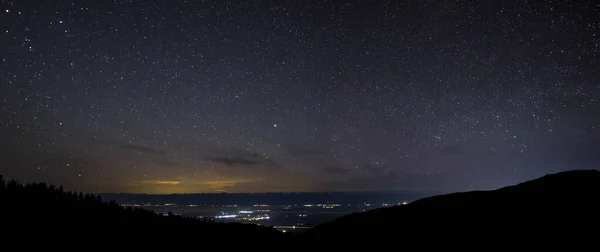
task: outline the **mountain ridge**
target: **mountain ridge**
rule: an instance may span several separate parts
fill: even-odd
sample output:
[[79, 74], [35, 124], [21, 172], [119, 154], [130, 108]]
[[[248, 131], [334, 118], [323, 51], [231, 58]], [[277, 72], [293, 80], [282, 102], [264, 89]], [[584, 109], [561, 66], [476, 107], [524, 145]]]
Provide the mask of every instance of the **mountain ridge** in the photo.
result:
[[461, 192], [424, 198], [405, 205], [382, 208], [346, 215], [329, 222], [319, 225], [303, 234], [283, 234], [269, 227], [243, 224], [215, 223], [209, 220], [188, 219], [173, 215], [164, 216], [142, 209], [124, 208], [113, 202], [104, 202], [98, 197], [63, 191], [62, 187], [48, 186], [44, 183], [19, 184], [14, 181], [6, 183], [0, 178], [1, 223], [5, 229], [12, 231], [5, 238], [20, 237], [24, 234], [39, 241], [50, 242], [67, 237], [72, 237], [84, 242], [94, 242], [100, 239], [129, 244], [138, 244], [144, 241], [153, 241], [143, 246], [168, 245], [176, 241], [188, 245], [199, 239], [211, 242], [229, 240], [237, 243], [223, 243], [229, 246], [265, 247], [273, 248], [258, 241], [265, 241], [273, 245], [294, 244], [297, 249], [319, 245], [345, 247], [364, 245], [385, 244], [402, 241], [424, 248], [437, 248], [470, 244], [499, 244], [515, 246], [519, 244], [549, 245], [562, 244], [586, 244], [595, 240], [600, 222], [600, 170], [578, 170], [546, 175], [536, 179], [490, 191]]
[[[507, 237], [525, 236], [530, 233], [548, 237], [558, 236], [575, 238], [576, 234], [584, 235], [585, 230], [579, 227], [593, 228], [600, 224], [598, 216], [600, 193], [600, 170], [579, 170], [546, 175], [536, 179], [490, 191], [472, 191], [433, 196], [415, 201], [406, 205], [375, 209], [370, 211], [350, 214], [320, 225], [308, 231], [307, 236], [322, 243], [334, 243], [342, 241], [360, 244], [362, 240], [386, 240], [382, 237], [397, 236], [416, 241], [422, 240], [424, 235], [434, 240], [458, 240], [464, 236], [492, 242]], [[570, 234], [564, 231], [571, 230]], [[389, 231], [396, 228], [395, 232]]]

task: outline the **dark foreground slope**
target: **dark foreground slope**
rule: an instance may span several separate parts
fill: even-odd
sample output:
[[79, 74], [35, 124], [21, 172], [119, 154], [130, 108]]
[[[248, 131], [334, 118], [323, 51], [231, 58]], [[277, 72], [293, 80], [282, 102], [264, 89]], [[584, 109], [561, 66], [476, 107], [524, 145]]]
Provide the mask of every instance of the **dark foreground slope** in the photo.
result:
[[35, 184], [21, 185], [15, 182], [5, 183], [0, 178], [0, 240], [5, 246], [29, 249], [40, 247], [92, 250], [107, 248], [114, 250], [129, 248], [158, 250], [167, 248], [171, 250], [184, 249], [223, 249], [227, 251], [241, 248], [267, 250], [317, 250], [335, 247], [339, 250], [357, 245], [390, 248], [417, 248], [421, 250], [434, 247], [440, 248], [475, 247], [482, 250], [487, 250], [500, 247], [518, 249], [524, 244], [534, 245], [538, 249], [561, 243], [572, 247], [596, 242], [600, 234], [600, 171], [591, 170], [566, 172], [550, 175], [531, 181], [493, 191], [479, 191], [436, 196], [416, 201], [407, 205], [378, 209], [367, 212], [348, 215], [317, 227], [301, 235], [288, 236], [270, 228], [251, 225], [215, 223], [208, 221], [171, 216], [163, 216], [142, 209], [123, 208], [115, 203], [102, 202], [98, 197], [73, 193], [45, 184]]
[[123, 246], [140, 248], [175, 247], [210, 247], [217, 245], [223, 248], [238, 245], [249, 247], [261, 240], [274, 240], [281, 243], [284, 239], [283, 234], [274, 229], [255, 225], [230, 223], [215, 223], [209, 220], [185, 218], [173, 215], [165, 216], [141, 209], [124, 208], [113, 202], [104, 202], [98, 197], [63, 191], [62, 187], [48, 186], [43, 183], [22, 185], [14, 181], [7, 183], [0, 178], [0, 226], [2, 230], [0, 240], [7, 241], [3, 245], [18, 245], [20, 249], [32, 246], [46, 246], [64, 248], [77, 248], [87, 250], [94, 250], [100, 247], [107, 247], [120, 250]]
[[407, 205], [378, 209], [362, 213], [351, 214], [318, 226], [307, 233], [307, 241], [335, 245], [350, 245], [354, 244], [373, 245], [382, 243], [403, 246], [417, 244], [420, 248], [431, 247], [444, 247], [454, 245], [478, 244], [511, 246], [525, 244], [551, 245], [557, 243], [576, 245], [595, 241], [600, 233], [600, 171], [592, 170], [580, 170], [547, 175], [538, 179], [492, 191], [477, 191], [436, 196], [419, 200]]

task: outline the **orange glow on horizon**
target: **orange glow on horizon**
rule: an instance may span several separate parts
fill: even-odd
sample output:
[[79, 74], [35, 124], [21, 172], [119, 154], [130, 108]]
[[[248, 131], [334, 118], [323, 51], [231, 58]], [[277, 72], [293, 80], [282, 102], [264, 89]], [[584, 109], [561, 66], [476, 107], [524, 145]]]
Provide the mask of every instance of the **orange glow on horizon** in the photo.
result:
[[119, 192], [136, 193], [165, 194], [196, 193], [221, 193], [244, 192], [257, 192], [262, 190], [262, 179], [234, 178], [211, 180], [199, 179], [181, 178], [178, 180], [146, 180], [130, 181], [122, 186], [117, 185], [111, 191]]
[[156, 181], [142, 181], [142, 183], [150, 184], [163, 185], [177, 185], [182, 183], [179, 181], [166, 181], [158, 180]]

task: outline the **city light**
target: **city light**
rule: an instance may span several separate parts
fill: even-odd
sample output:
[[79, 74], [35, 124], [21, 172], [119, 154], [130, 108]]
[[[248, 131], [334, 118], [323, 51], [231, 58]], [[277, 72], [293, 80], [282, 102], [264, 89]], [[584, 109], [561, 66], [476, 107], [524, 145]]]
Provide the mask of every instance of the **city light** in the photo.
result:
[[235, 218], [239, 215], [221, 215], [214, 217], [219, 219], [223, 218], [226, 219], [231, 218]]
[[[332, 213], [330, 210], [338, 207], [343, 208], [335, 212], [339, 211], [340, 216], [347, 212], [364, 212], [381, 205], [385, 207], [395, 205], [386, 203], [362, 203], [354, 204], [322, 203], [292, 204], [285, 204], [277, 205], [263, 204], [243, 205], [239, 206], [235, 204], [178, 204], [173, 202], [163, 203], [142, 202], [136, 203], [121, 204], [121, 206], [128, 207], [134, 207], [149, 208], [154, 210], [161, 214], [168, 215], [167, 211], [174, 211], [175, 215], [189, 216], [189, 214], [178, 212], [177, 208], [197, 208], [198, 212], [207, 213], [193, 216], [200, 219], [205, 218], [218, 220], [222, 222], [237, 222], [267, 225], [275, 225], [288, 218], [289, 222], [297, 225], [283, 226], [275, 226], [278, 231], [286, 230], [290, 232], [299, 229], [309, 228], [306, 223], [310, 223], [315, 216], [319, 216], [324, 213]], [[406, 205], [409, 201], [397, 201], [396, 205]], [[289, 216], [286, 211], [290, 209], [297, 212], [289, 212]]]
[[262, 215], [264, 216], [253, 216], [255, 217], [245, 216], [236, 218], [235, 220], [251, 221], [268, 220], [271, 218], [267, 215]]

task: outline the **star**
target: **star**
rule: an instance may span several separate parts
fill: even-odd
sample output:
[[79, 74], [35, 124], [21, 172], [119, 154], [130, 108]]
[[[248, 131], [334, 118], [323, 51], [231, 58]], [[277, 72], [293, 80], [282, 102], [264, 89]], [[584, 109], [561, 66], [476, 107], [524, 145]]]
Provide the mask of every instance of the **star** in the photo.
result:
[[[4, 36], [0, 45], [7, 52], [1, 56], [0, 131], [4, 152], [0, 156], [2, 175], [24, 181], [49, 181], [69, 185], [75, 190], [150, 193], [245, 192], [379, 190], [419, 190], [452, 192], [467, 189], [492, 189], [560, 170], [588, 168], [598, 160], [592, 150], [600, 149], [600, 117], [598, 109], [597, 60], [600, 50], [593, 34], [597, 34], [592, 1], [580, 1], [567, 7], [558, 1], [536, 6], [523, 1], [508, 1], [500, 5], [489, 5], [489, 1], [421, 2], [405, 6], [402, 2], [268, 1], [259, 5], [248, 5], [229, 0], [203, 2], [189, 1], [180, 7], [132, 0], [133, 10], [115, 2], [65, 5], [56, 0], [42, 6], [36, 1], [14, 1], [3, 10], [7, 17], [0, 22]], [[78, 180], [74, 174], [85, 174], [91, 181]], [[427, 15], [416, 15], [427, 9]]]

